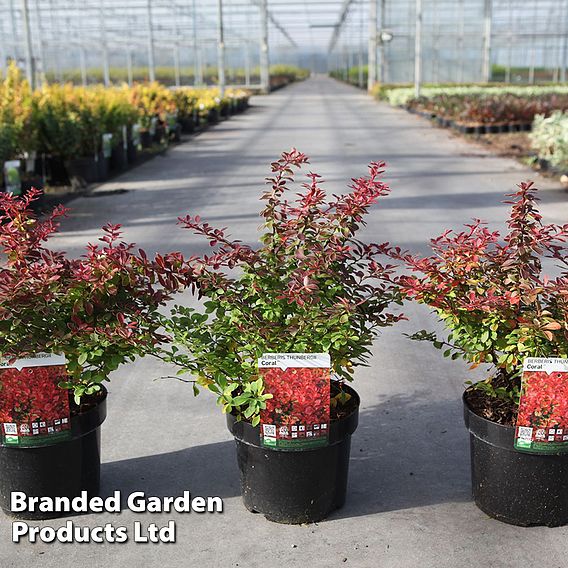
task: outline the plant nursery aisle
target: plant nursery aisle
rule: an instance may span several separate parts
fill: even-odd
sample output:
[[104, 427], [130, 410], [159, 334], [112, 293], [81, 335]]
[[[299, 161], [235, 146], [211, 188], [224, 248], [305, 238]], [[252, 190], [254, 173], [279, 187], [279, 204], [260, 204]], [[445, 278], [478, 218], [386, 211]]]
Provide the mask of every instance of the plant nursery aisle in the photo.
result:
[[[23, 544], [9, 547], [8, 518], [1, 517], [0, 567], [6, 568], [81, 566], [187, 566], [269, 568], [281, 566], [431, 567], [494, 566], [567, 566], [568, 529], [518, 528], [489, 519], [471, 503], [468, 435], [463, 424], [461, 394], [468, 375], [466, 365], [445, 360], [428, 344], [410, 342], [402, 332], [436, 326], [427, 309], [409, 305], [404, 310], [410, 321], [386, 330], [376, 343], [370, 367], [358, 370], [356, 385], [362, 400], [360, 425], [353, 437], [347, 503], [324, 522], [307, 526], [276, 525], [246, 511], [241, 501], [234, 442], [209, 392], [194, 398], [190, 386], [165, 376], [173, 371], [148, 358], [120, 369], [110, 386], [109, 415], [103, 427], [103, 493], [145, 491], [148, 495], [175, 496], [188, 489], [194, 495], [223, 497], [224, 514], [134, 513], [87, 515], [72, 518], [78, 526], [124, 525], [177, 522], [177, 544]], [[175, 225], [179, 214], [196, 214], [247, 243], [255, 243], [260, 205], [258, 198], [271, 161], [293, 145], [311, 157], [311, 170], [323, 174], [329, 192], [340, 192], [352, 176], [363, 175], [370, 160], [385, 160], [392, 193], [373, 208], [363, 238], [377, 242], [389, 241], [423, 253], [430, 238], [479, 216], [501, 229], [509, 207], [501, 203], [518, 182], [534, 178], [540, 188], [545, 222], [565, 223], [568, 218], [568, 193], [512, 160], [494, 157], [420, 118], [372, 101], [365, 93], [327, 78], [317, 77], [267, 96], [252, 99], [252, 109], [221, 124], [69, 204], [72, 210], [55, 244], [73, 254], [99, 235], [99, 227], [107, 222], [123, 222], [126, 238], [151, 252], [177, 250], [190, 255], [207, 252], [203, 242]], [[44, 522], [57, 528], [66, 520]], [[177, 299], [190, 304], [190, 296]]]

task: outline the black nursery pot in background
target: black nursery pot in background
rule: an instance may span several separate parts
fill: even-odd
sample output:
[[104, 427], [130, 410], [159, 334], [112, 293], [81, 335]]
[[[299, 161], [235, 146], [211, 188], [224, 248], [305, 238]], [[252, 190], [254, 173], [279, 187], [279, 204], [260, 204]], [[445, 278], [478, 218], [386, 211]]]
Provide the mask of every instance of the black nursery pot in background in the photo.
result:
[[92, 157], [81, 157], [70, 160], [66, 162], [66, 169], [70, 179], [74, 178], [82, 185], [98, 182], [100, 174], [98, 160], [96, 160]]
[[127, 160], [128, 164], [134, 164], [137, 162], [138, 158], [138, 149], [136, 145], [130, 140], [128, 141], [127, 150]]
[[542, 525], [552, 527], [568, 524], [568, 454], [540, 455], [521, 452], [514, 449], [515, 428], [511, 426], [504, 426], [485, 419], [474, 413], [468, 403], [466, 393], [463, 398], [465, 422], [470, 432], [472, 484], [473, 496], [476, 505], [489, 516], [504, 522], [519, 526], [537, 526]]
[[180, 119], [181, 129], [182, 133], [187, 134], [191, 133], [195, 130], [195, 126], [194, 121], [192, 117], [184, 117]]
[[140, 132], [140, 141], [142, 148], [146, 149], [151, 147], [152, 145], [152, 136], [149, 131], [145, 130]]
[[357, 427], [360, 401], [356, 391], [345, 385], [344, 389], [356, 400], [356, 407], [350, 415], [340, 420], [330, 422], [329, 445], [313, 449], [293, 450], [274, 449], [261, 446], [260, 426], [253, 427], [250, 423], [243, 421], [238, 422], [233, 415], [227, 415], [227, 427], [235, 437], [243, 500], [247, 510], [263, 514], [270, 521], [289, 524], [300, 524], [320, 521], [335, 510], [343, 506], [346, 496], [351, 436]]
[[100, 486], [100, 427], [106, 417], [106, 398], [107, 394], [105, 389], [104, 395], [98, 399], [96, 404], [86, 411], [71, 417], [71, 439], [37, 447], [20, 447], [0, 445], [0, 507], [6, 514], [16, 518], [35, 520], [53, 518], [63, 515], [59, 513], [27, 512], [19, 513], [11, 513], [10, 508], [11, 491], [22, 491], [29, 497], [64, 497], [73, 498], [79, 496], [82, 491], [87, 491], [89, 497], [97, 496]]
[[110, 169], [115, 172], [119, 172], [124, 170], [127, 166], [127, 149], [124, 148], [122, 144], [118, 144], [112, 148], [110, 160]]

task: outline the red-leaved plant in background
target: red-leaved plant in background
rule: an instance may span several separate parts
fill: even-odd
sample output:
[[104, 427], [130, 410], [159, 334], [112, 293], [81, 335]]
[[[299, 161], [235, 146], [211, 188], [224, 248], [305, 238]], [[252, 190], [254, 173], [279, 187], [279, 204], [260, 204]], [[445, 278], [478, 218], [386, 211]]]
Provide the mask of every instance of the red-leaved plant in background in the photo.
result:
[[[502, 240], [499, 232], [490, 230], [478, 219], [461, 232], [448, 231], [430, 242], [435, 255], [423, 258], [395, 251], [390, 251], [417, 275], [401, 278], [401, 287], [406, 296], [431, 307], [450, 332], [445, 338], [423, 331], [413, 334], [412, 339], [432, 341], [437, 348], [444, 349], [444, 355], [466, 360], [474, 368], [482, 364], [489, 364], [491, 369], [486, 380], [477, 383], [468, 391], [468, 399], [478, 413], [491, 420], [508, 425], [514, 424], [520, 391], [520, 379], [524, 357], [568, 357], [568, 261], [565, 244], [568, 239], [568, 225], [543, 224], [536, 206], [536, 190], [531, 183], [521, 183], [516, 193], [510, 195], [511, 212], [508, 222], [508, 232]], [[550, 278], [543, 273], [543, 258], [549, 258], [550, 268], [558, 274]]]
[[[216, 394], [224, 412], [230, 412], [255, 424], [271, 395], [265, 392], [257, 367], [257, 358], [264, 353], [285, 352], [329, 352], [334, 373], [343, 380], [352, 380], [354, 366], [367, 362], [372, 342], [380, 328], [391, 325], [402, 317], [388, 311], [394, 301], [400, 303], [399, 293], [393, 280], [394, 266], [380, 263], [380, 256], [389, 246], [365, 244], [355, 237], [372, 205], [390, 190], [380, 179], [384, 163], [371, 163], [368, 177], [353, 178], [349, 193], [327, 197], [318, 174], [310, 173], [300, 192], [289, 197], [294, 170], [308, 163], [308, 157], [294, 149], [272, 164], [272, 175], [267, 181], [271, 188], [260, 196], [265, 205], [260, 215], [263, 219], [260, 247], [251, 247], [228, 237], [224, 229], [213, 228], [198, 217], [188, 216], [180, 219], [182, 226], [207, 240], [217, 250], [210, 255], [190, 258], [188, 262], [194, 281], [192, 285], [200, 297], [206, 299], [202, 311], [178, 306], [163, 323], [174, 340], [173, 348], [155, 353], [160, 357], [173, 362], [180, 367], [180, 373], [191, 373], [195, 392], [199, 384]], [[334, 402], [347, 400], [347, 393], [341, 393]]]
[[188, 273], [180, 254], [157, 255], [152, 260], [141, 250], [134, 252], [134, 245], [120, 241], [120, 225], [106, 225], [99, 244], [89, 244], [85, 254], [79, 258], [69, 258], [65, 253], [48, 249], [44, 244], [58, 230], [59, 220], [67, 211], [62, 207], [57, 207], [43, 219], [37, 218], [30, 207], [41, 193], [33, 188], [24, 198], [16, 197], [10, 194], [0, 194], [0, 245], [6, 258], [0, 269], [0, 354], [6, 359], [15, 359], [41, 352], [60, 353], [66, 355], [69, 378], [60, 386], [73, 389], [77, 403], [82, 395], [98, 391], [102, 382], [122, 363], [143, 355], [164, 339], [157, 316], [158, 310], [174, 293], [188, 284]]

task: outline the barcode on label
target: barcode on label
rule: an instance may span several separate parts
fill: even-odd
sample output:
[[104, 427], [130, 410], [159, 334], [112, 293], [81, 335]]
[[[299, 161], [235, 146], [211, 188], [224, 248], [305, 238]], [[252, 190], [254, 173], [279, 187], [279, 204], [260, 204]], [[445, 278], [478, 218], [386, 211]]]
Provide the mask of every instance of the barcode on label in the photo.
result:
[[527, 427], [519, 427], [518, 430], [518, 436], [520, 439], [527, 440], [532, 440], [533, 428]]
[[273, 425], [264, 424], [263, 427], [263, 435], [266, 437], [276, 437], [276, 427], [277, 426]]
[[3, 424], [4, 432], [7, 435], [18, 435], [18, 429], [17, 424], [13, 423], [5, 423]]

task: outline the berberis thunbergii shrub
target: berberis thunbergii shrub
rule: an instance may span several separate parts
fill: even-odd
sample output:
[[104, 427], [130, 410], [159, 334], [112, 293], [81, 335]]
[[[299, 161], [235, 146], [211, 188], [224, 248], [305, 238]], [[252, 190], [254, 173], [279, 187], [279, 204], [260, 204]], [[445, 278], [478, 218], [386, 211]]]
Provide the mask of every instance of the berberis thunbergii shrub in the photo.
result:
[[[443, 337], [424, 331], [414, 334], [411, 338], [430, 341], [448, 357], [465, 359], [474, 368], [481, 365], [489, 365], [488, 378], [473, 385], [468, 394], [468, 399], [477, 413], [490, 420], [506, 425], [514, 425], [519, 401], [523, 363], [524, 357], [568, 357], [568, 259], [567, 255], [568, 225], [544, 224], [536, 206], [536, 190], [531, 183], [521, 183], [516, 193], [510, 195], [511, 212], [508, 222], [508, 233], [502, 238], [499, 232], [490, 230], [478, 219], [459, 232], [447, 231], [431, 242], [434, 255], [424, 258], [406, 254], [395, 254], [415, 275], [403, 277], [399, 282], [406, 296], [431, 307], [449, 332]], [[557, 272], [556, 277], [546, 276], [542, 263], [545, 258], [551, 259], [549, 269]]]
[[[348, 193], [328, 199], [321, 185], [319, 175], [310, 173], [299, 194], [289, 199], [294, 169], [308, 163], [308, 157], [294, 149], [272, 164], [272, 177], [268, 178], [270, 189], [260, 197], [264, 202], [261, 245], [255, 248], [229, 238], [223, 229], [215, 229], [198, 217], [188, 216], [179, 220], [184, 227], [206, 238], [217, 250], [212, 255], [189, 259], [194, 289], [204, 301], [202, 309], [177, 306], [163, 324], [173, 339], [173, 347], [155, 352], [158, 356], [180, 366], [179, 374], [190, 373], [195, 394], [201, 385], [216, 394], [223, 410], [258, 425], [260, 411], [269, 397], [258, 374], [257, 358], [266, 352], [330, 352], [333, 372], [342, 380], [352, 381], [354, 367], [367, 362], [373, 339], [380, 328], [393, 324], [402, 317], [387, 311], [392, 304], [401, 302], [393, 276], [394, 266], [380, 263], [380, 255], [389, 249], [388, 244], [378, 245], [366, 244], [355, 238], [371, 205], [390, 190], [380, 179], [384, 163], [371, 163], [368, 176], [354, 179]], [[332, 399], [332, 407], [344, 404], [350, 395], [341, 391]]]
[[66, 355], [68, 379], [59, 386], [72, 390], [78, 405], [82, 396], [97, 393], [108, 376], [122, 364], [144, 355], [157, 343], [165, 339], [161, 332], [158, 310], [173, 294], [187, 285], [183, 259], [178, 252], [149, 258], [142, 250], [134, 251], [134, 245], [121, 241], [120, 225], [106, 225], [99, 243], [87, 245], [84, 256], [72, 258], [63, 252], [49, 249], [45, 244], [59, 228], [59, 219], [66, 214], [66, 209], [60, 206], [44, 218], [37, 218], [32, 209], [32, 204], [42, 192], [33, 188], [22, 198], [0, 192], [0, 248], [5, 258], [0, 270], [0, 356], [4, 359], [18, 359], [41, 353], [54, 353]]

